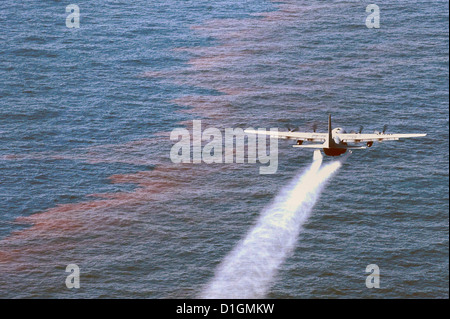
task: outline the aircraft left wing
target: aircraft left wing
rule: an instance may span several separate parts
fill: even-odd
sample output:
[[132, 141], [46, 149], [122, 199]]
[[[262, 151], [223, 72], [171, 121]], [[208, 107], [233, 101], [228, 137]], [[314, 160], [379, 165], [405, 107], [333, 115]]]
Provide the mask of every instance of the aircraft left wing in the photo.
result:
[[339, 139], [344, 142], [348, 143], [371, 142], [390, 140], [398, 140], [402, 138], [422, 137], [428, 134], [375, 134], [377, 133], [371, 134], [349, 133], [344, 133], [342, 134], [338, 134]]
[[326, 139], [328, 134], [326, 133], [319, 133], [297, 132], [275, 132], [260, 130], [262, 131], [256, 130], [247, 129], [243, 131], [246, 133], [260, 134], [263, 135], [268, 135], [272, 137], [284, 139], [294, 139], [312, 142], [324, 142]]

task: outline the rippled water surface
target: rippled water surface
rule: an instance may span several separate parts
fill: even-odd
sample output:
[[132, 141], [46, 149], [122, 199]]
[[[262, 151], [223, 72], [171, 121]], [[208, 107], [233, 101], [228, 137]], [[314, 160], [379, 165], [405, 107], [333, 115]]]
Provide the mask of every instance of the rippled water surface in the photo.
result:
[[[191, 127], [192, 120], [202, 120], [203, 127], [231, 128], [294, 126], [309, 131], [315, 122], [319, 131], [326, 131], [327, 114], [332, 113], [334, 125], [357, 131], [362, 124], [366, 133], [388, 126], [388, 132], [403, 133], [427, 132], [424, 138], [386, 142], [352, 154], [324, 189], [302, 228], [292, 251], [280, 264], [265, 298], [449, 298], [448, 222], [449, 218], [448, 1], [380, 1], [380, 29], [368, 29], [365, 24], [367, 1], [202, 1], [126, 1], [80, 0], [80, 28], [66, 28], [66, 1], [28, 1], [27, 7], [13, 0], [2, 0], [0, 8], [0, 298], [92, 298], [194, 298], [200, 295], [226, 256], [253, 227], [261, 213], [290, 181], [310, 165], [313, 152], [291, 148], [289, 141], [280, 141], [278, 171], [272, 175], [259, 175], [259, 164], [173, 164], [168, 156], [173, 143], [168, 136], [175, 127]], [[81, 268], [81, 289], [66, 289], [66, 265], [74, 263]], [[371, 263], [380, 267], [381, 289], [366, 289], [366, 268]], [[336, 160], [324, 157], [324, 164]]]

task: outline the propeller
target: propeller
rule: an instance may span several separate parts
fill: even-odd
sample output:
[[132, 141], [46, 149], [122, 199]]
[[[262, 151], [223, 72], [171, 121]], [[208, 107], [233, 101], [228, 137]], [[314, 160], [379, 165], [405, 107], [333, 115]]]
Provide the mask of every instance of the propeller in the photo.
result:
[[385, 134], [385, 132], [388, 126], [386, 123], [383, 127], [383, 128], [382, 132], [376, 131], [373, 132], [376, 134]]
[[[298, 131], [298, 128], [292, 128], [288, 125], [285, 125], [288, 131], [289, 132], [293, 132]], [[293, 137], [286, 137], [286, 139], [293, 139]]]
[[298, 128], [291, 128], [290, 126], [286, 125], [286, 129], [287, 128], [289, 132], [293, 132], [298, 131]]
[[[363, 129], [363, 128], [362, 124], [359, 128], [359, 129], [358, 133], [361, 134]], [[356, 133], [357, 133], [357, 132], [353, 130], [349, 132], [353, 134]]]

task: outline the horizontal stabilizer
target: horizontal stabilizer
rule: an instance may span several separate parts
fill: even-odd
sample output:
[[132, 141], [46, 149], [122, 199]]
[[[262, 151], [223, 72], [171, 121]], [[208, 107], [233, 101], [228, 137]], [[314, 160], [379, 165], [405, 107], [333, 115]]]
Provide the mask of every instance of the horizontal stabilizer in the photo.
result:
[[[302, 148], [319, 149], [327, 148], [322, 144], [302, 145], [299, 145], [295, 144], [297, 145], [293, 145], [293, 147]], [[366, 149], [366, 147], [364, 146], [347, 146], [343, 147], [337, 147], [337, 149]]]
[[353, 149], [366, 149], [366, 147], [364, 146], [346, 146], [346, 149], [350, 149], [348, 150]]
[[293, 145], [293, 147], [304, 148], [321, 149], [325, 147], [321, 144], [304, 145], [299, 145], [295, 144], [297, 145]]

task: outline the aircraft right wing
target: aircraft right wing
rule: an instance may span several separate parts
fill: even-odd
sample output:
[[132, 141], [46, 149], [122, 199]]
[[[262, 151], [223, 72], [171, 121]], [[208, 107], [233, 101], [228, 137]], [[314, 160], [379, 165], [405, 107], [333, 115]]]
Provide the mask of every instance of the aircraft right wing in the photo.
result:
[[375, 133], [371, 134], [349, 133], [345, 133], [341, 134], [337, 134], [341, 141], [348, 143], [371, 142], [390, 140], [399, 140], [400, 138], [404, 138], [419, 137], [426, 136], [426, 134], [377, 134]]

